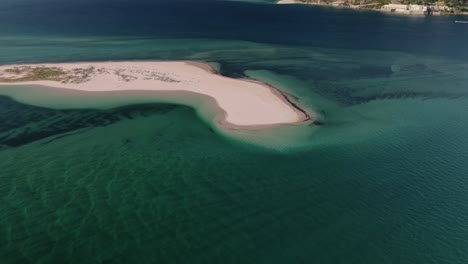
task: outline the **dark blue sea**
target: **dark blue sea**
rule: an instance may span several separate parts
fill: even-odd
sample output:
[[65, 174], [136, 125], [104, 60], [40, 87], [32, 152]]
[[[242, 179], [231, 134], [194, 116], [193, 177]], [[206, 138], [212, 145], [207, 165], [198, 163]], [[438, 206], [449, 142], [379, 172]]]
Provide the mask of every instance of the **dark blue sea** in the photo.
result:
[[[0, 87], [0, 263], [222, 263], [421, 264], [432, 263], [465, 264], [468, 258], [468, 24], [457, 24], [454, 20], [468, 20], [467, 16], [406, 16], [367, 11], [300, 5], [276, 5], [269, 1], [245, 2], [210, 0], [70, 0], [1, 0], [0, 5], [0, 64], [84, 61], [134, 60], [196, 60], [218, 65], [221, 74], [235, 78], [249, 78], [270, 83], [319, 115], [321, 126], [313, 126], [297, 147], [283, 151], [242, 143], [221, 135], [201, 119], [193, 107], [140, 101], [106, 109], [85, 107], [87, 96], [54, 93], [36, 88]], [[54, 107], [46, 103], [56, 100], [78, 104], [83, 102], [83, 108]]]

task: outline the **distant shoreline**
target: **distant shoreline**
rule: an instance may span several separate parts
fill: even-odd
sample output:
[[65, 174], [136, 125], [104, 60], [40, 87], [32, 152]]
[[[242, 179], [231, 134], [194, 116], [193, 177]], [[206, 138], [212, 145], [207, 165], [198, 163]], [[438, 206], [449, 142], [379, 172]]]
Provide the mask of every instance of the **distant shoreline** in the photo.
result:
[[361, 5], [355, 5], [347, 3], [343, 1], [338, 1], [327, 3], [318, 3], [314, 2], [306, 3], [301, 1], [295, 0], [278, 0], [276, 4], [298, 4], [330, 7], [341, 8], [354, 9], [374, 11], [386, 13], [405, 15], [415, 15], [419, 16], [430, 15], [468, 15], [468, 12], [458, 12], [453, 11], [454, 9], [447, 6], [431, 6], [431, 11], [427, 13], [425, 5], [419, 5], [389, 4], [385, 5], [378, 3], [372, 3]]

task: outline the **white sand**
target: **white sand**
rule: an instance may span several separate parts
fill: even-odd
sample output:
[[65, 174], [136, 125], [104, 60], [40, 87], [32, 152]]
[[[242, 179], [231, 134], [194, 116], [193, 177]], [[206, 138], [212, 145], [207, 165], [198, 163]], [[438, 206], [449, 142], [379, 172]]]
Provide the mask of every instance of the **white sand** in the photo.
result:
[[293, 4], [297, 2], [294, 0], [280, 0], [276, 3], [279, 4]]
[[90, 75], [88, 79], [79, 83], [65, 83], [45, 80], [24, 82], [6, 83], [0, 83], [0, 85], [40, 85], [52, 87], [85, 91], [110, 91], [137, 90], [168, 91], [188, 91], [209, 96], [215, 99], [219, 107], [225, 112], [223, 124], [236, 127], [246, 127], [297, 123], [306, 120], [308, 116], [296, 108], [280, 93], [275, 89], [265, 84], [252, 81], [228, 78], [214, 73], [209, 65], [200, 63], [182, 62], [149, 62], [135, 61], [133, 62], [101, 62], [46, 64], [20, 65], [8, 65], [0, 66], [0, 77], [7, 78], [16, 77], [11, 73], [5, 73], [6, 69], [22, 66], [36, 66], [56, 67], [68, 71], [79, 68], [83, 69], [94, 67], [97, 71]]

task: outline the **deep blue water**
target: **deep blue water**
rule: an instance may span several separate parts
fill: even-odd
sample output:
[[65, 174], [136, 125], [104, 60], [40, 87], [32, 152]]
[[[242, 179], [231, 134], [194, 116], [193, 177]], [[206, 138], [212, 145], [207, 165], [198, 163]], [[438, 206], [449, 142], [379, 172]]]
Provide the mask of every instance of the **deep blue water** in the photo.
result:
[[438, 16], [428, 17], [392, 15], [368, 11], [357, 11], [342, 9], [321, 8], [297, 5], [270, 5], [209, 0], [191, 1], [184, 0], [168, 1], [69, 1], [65, 2], [47, 0], [14, 4], [3, 3], [0, 12], [0, 24], [2, 33], [19, 34], [52, 34], [113, 36], [117, 35], [166, 38], [203, 38], [252, 41], [265, 43], [333, 48], [362, 49], [371, 49], [412, 52], [420, 54], [449, 56], [460, 58], [468, 58], [468, 29], [466, 24], [454, 24], [454, 20], [464, 20], [456, 16]]
[[[235, 142], [220, 136], [186, 107], [162, 104], [130, 105], [114, 109], [55, 109], [25, 104], [0, 95], [0, 263], [335, 263], [378, 264], [468, 263], [468, 121], [468, 25], [453, 23], [468, 18], [453, 16], [415, 17], [309, 6], [196, 0], [149, 1], [107, 0], [59, 1], [5, 0], [0, 2], [0, 64], [31, 62], [146, 59], [169, 60], [199, 60], [219, 64], [221, 73], [233, 77], [249, 77], [268, 82], [285, 90], [302, 105], [310, 107], [318, 113], [323, 124], [304, 139], [304, 148], [284, 153]], [[65, 100], [58, 95], [32, 87], [38, 97]], [[90, 96], [74, 94], [66, 100], [86, 101]]]

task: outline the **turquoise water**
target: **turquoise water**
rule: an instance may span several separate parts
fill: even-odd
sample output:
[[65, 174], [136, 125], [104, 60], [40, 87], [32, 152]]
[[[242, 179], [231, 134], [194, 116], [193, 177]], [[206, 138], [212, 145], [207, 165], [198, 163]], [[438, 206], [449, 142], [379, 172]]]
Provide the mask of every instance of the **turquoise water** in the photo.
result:
[[467, 99], [468, 75], [467, 26], [453, 23], [456, 17], [407, 17], [315, 7], [211, 1], [140, 1], [130, 4], [127, 0], [65, 3], [49, 1], [40, 5], [25, 1], [0, 3], [0, 63], [137, 59], [160, 60], [201, 60], [218, 65], [222, 74], [236, 78], [251, 78], [271, 83], [296, 98], [304, 106], [317, 112], [324, 125], [308, 127], [299, 144], [286, 151], [240, 142], [221, 133], [197, 112], [203, 100], [190, 107], [132, 95], [102, 97], [79, 94], [70, 95], [36, 87], [36, 91], [4, 87], [0, 91], [0, 263], [466, 263], [468, 259], [468, 182]]

